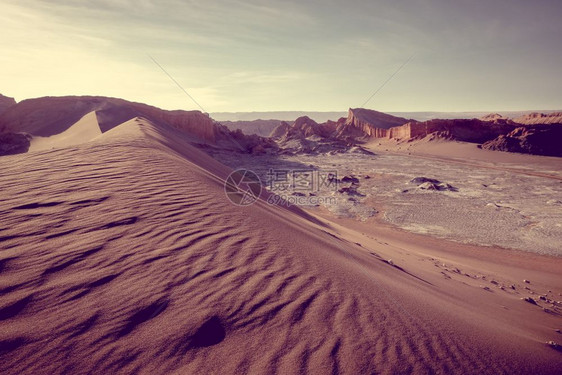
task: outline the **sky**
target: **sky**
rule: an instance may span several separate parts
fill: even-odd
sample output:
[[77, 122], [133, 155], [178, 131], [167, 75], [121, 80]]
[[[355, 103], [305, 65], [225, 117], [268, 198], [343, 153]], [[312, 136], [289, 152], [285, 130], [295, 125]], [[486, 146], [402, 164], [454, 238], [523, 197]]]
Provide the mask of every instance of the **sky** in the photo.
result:
[[385, 111], [484, 111], [548, 109], [562, 109], [562, 1], [558, 0], [289, 0], [277, 1], [255, 0], [50, 0], [0, 0], [0, 93], [21, 100], [40, 96], [97, 95], [117, 97], [146, 103], [167, 109], [200, 109], [160, 68], [151, 57], [208, 112], [237, 111], [344, 111], [351, 107], [361, 107], [376, 90], [381, 89], [364, 107]]

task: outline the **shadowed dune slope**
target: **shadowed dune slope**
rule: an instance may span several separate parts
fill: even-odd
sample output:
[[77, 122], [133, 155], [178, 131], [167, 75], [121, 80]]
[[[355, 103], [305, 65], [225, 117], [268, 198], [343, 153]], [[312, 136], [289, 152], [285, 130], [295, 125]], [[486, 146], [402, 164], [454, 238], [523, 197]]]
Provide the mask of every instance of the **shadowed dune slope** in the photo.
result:
[[561, 363], [559, 353], [531, 340], [526, 333], [511, 329], [499, 319], [482, 315], [477, 307], [443, 289], [381, 261], [379, 257], [328, 232], [332, 231], [291, 212], [259, 202], [246, 208], [234, 206], [225, 198], [222, 181], [229, 170], [190, 145], [172, 128], [154, 126], [146, 120], [135, 119], [108, 131], [89, 144], [0, 158], [2, 198], [0, 202], [0, 372], [4, 374], [169, 373], [325, 373], [329, 374], [412, 373], [482, 374], [556, 373]]

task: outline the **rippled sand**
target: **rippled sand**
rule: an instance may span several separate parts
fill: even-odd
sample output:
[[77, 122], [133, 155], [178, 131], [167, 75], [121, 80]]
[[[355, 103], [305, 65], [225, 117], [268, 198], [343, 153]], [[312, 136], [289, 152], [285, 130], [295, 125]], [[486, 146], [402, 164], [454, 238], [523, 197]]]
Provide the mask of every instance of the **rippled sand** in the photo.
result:
[[[410, 373], [484, 374], [556, 373], [562, 365], [561, 353], [544, 344], [562, 320], [556, 307], [551, 315], [519, 299], [520, 295], [483, 290], [463, 275], [446, 278], [436, 271], [447, 267], [433, 264], [429, 255], [412, 255], [372, 236], [322, 220], [295, 209], [289, 210], [259, 202], [249, 207], [235, 207], [225, 197], [222, 184], [229, 170], [187, 143], [181, 133], [136, 118], [87, 144], [0, 158], [0, 372], [4, 374], [167, 373], [280, 373], [383, 374]], [[510, 266], [505, 281], [526, 267], [537, 279], [531, 287], [562, 292], [556, 262], [539, 272], [530, 259], [527, 266]]]

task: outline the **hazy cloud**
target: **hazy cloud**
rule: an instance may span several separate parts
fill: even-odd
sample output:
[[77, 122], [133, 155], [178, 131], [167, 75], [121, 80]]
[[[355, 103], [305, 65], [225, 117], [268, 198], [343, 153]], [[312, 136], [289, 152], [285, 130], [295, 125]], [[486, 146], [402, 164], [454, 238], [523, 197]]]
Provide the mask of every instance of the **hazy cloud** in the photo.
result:
[[19, 99], [50, 94], [108, 94], [170, 108], [192, 106], [146, 55], [152, 55], [209, 110], [340, 110], [361, 104], [407, 57], [415, 53], [415, 59], [369, 103], [373, 108], [390, 111], [421, 110], [473, 110], [562, 108], [562, 26], [558, 19], [562, 9], [560, 1], [482, 0], [459, 1], [429, 0], [350, 0], [271, 1], [211, 0], [205, 2], [186, 0], [119, 0], [75, 1], [5, 0], [0, 6], [0, 20], [5, 30], [0, 37], [5, 51], [0, 57], [1, 92]]

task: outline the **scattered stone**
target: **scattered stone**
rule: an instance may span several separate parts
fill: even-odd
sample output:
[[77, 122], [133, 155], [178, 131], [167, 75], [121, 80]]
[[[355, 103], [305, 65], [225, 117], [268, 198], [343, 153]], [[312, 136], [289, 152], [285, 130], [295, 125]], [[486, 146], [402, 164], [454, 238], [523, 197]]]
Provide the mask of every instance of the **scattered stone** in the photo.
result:
[[534, 305], [537, 305], [536, 301], [532, 298], [530, 297], [526, 297], [521, 299], [523, 300]]
[[498, 285], [500, 283], [496, 282], [498, 281], [492, 280], [489, 282], [495, 285]]
[[369, 179], [372, 178], [368, 175], [367, 175], [363, 178], [365, 179]]
[[547, 301], [547, 298], [544, 296], [542, 294], [539, 298], [540, 300]]
[[424, 177], [416, 177], [410, 181], [410, 183], [419, 185], [424, 183], [428, 183], [437, 184], [442, 183], [438, 180]]
[[346, 183], [359, 184], [359, 179], [354, 176], [350, 175], [351, 176], [345, 176], [341, 179], [341, 183], [342, 182]]
[[523, 282], [526, 283], [530, 284], [530, 281], [525, 279], [524, 278]]
[[425, 190], [438, 191], [452, 191], [456, 192], [458, 189], [446, 183], [444, 183], [438, 180], [424, 177], [416, 177], [409, 182], [417, 185], [419, 189]]
[[515, 285], [512, 284], [510, 287], [511, 287], [511, 289], [515, 290], [515, 288], [516, 290]]
[[439, 190], [437, 185], [429, 182], [426, 182], [419, 185], [418, 186], [419, 189], [426, 190], [437, 191]]
[[491, 290], [488, 286], [484, 286], [483, 289], [488, 291], [492, 291]]
[[547, 308], [543, 308], [543, 311], [547, 313], [553, 313], [553, 311]]
[[357, 187], [353, 185], [352, 186], [339, 189], [338, 192], [343, 194], [359, 196], [364, 197], [365, 195], [357, 191]]
[[555, 329], [555, 332], [560, 333], [561, 333], [561, 330], [559, 329]]

